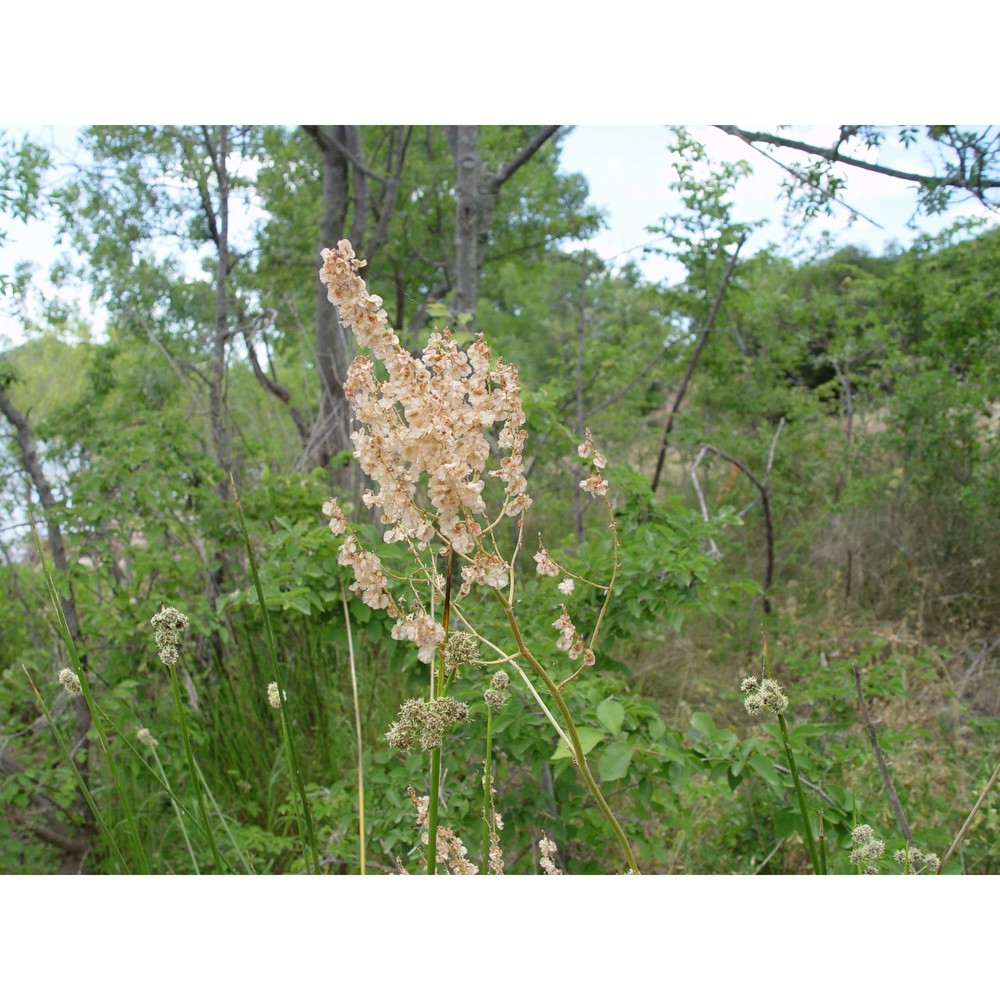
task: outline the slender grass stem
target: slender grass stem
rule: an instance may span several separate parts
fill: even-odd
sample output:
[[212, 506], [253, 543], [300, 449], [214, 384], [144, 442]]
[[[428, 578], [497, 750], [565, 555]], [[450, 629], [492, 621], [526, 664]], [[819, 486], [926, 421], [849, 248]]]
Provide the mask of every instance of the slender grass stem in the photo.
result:
[[279, 693], [278, 701], [283, 741], [292, 792], [291, 796], [303, 848], [304, 858], [311, 855], [314, 870], [318, 875], [321, 870], [317, 842], [294, 743], [291, 738], [285, 705], [285, 686], [284, 671], [277, 655], [276, 645], [259, 575], [257, 564], [235, 482], [230, 475], [231, 488], [257, 599], [262, 616], [267, 651], [272, 671]]
[[185, 712], [175, 665], [171, 662], [168, 666], [180, 733], [190, 778], [193, 785], [201, 819], [218, 873], [223, 873], [224, 865], [215, 840], [205, 803], [198, 771], [195, 763], [185, 720]]
[[122, 783], [111, 749], [108, 737], [90, 688], [87, 675], [67, 622], [54, 580], [46, 564], [40, 538], [32, 522], [34, 542], [45, 577], [48, 594], [55, 613], [60, 633], [80, 683], [82, 693], [87, 703], [92, 723], [99, 739], [113, 784], [119, 799], [134, 846], [139, 874], [149, 874], [149, 867], [128, 796]]
[[[171, 795], [172, 803], [186, 848], [191, 861], [194, 872], [197, 876], [201, 874], [196, 855], [192, 846], [184, 819], [182, 810], [179, 806], [173, 795]], [[151, 748], [156, 766], [160, 779], [164, 786], [170, 787], [166, 774], [155, 748]]]
[[40, 708], [59, 747], [68, 762], [83, 796], [109, 849], [117, 860], [123, 874], [131, 874], [130, 868], [106, 821], [76, 764], [69, 746], [61, 732], [56, 726], [38, 689], [26, 668], [22, 665]]
[[357, 754], [359, 834], [360, 851], [359, 866], [359, 874], [366, 875], [366, 849], [364, 775], [362, 734], [357, 679], [351, 625], [345, 588], [342, 583], [341, 592], [348, 646], [355, 723]]
[[998, 764], [970, 813], [963, 824], [951, 845], [939, 864], [936, 874], [941, 874], [944, 867], [959, 847], [972, 822], [995, 783], [1000, 779], [1000, 764]]

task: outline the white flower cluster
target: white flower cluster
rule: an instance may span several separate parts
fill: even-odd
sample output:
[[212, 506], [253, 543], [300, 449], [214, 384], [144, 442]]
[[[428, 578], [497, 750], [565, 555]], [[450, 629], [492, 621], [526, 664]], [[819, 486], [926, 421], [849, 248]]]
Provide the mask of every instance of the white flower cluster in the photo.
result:
[[751, 675], [742, 681], [741, 690], [746, 696], [744, 700], [744, 708], [750, 716], [756, 716], [766, 711], [776, 715], [785, 711], [789, 703], [780, 686], [775, 680], [768, 678], [759, 681]]

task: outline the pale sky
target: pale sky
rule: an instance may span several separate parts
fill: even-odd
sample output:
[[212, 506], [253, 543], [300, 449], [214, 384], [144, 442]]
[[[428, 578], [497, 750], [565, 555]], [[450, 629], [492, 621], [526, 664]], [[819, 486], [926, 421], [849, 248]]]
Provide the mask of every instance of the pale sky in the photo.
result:
[[[582, 172], [588, 179], [591, 202], [608, 210], [608, 228], [586, 244], [612, 264], [634, 259], [650, 280], [681, 280], [684, 270], [661, 254], [643, 255], [635, 248], [653, 238], [644, 229], [682, 206], [669, 185], [676, 179], [667, 150], [670, 138], [666, 126], [610, 125], [585, 125], [576, 127], [563, 142], [562, 170]], [[791, 255], [827, 230], [835, 234], [837, 245], [856, 243], [880, 254], [893, 239], [906, 247], [916, 233], [907, 227], [917, 203], [913, 185], [854, 170], [844, 199], [883, 228], [861, 219], [847, 228], [847, 209], [838, 209], [835, 216], [814, 221], [799, 238], [790, 238], [782, 222], [784, 207], [779, 194], [783, 171], [740, 141], [708, 126], [691, 129], [694, 137], [706, 144], [713, 161], [747, 159], [754, 171], [752, 177], [739, 183], [734, 200], [739, 221], [769, 220], [748, 245], [745, 255], [772, 242]], [[38, 263], [37, 282], [51, 294], [45, 275], [56, 254], [53, 227], [35, 222], [26, 226], [7, 221], [8, 242], [0, 250], [0, 273], [11, 274], [17, 262], [26, 258]], [[64, 156], [70, 152], [75, 129], [44, 126], [30, 129], [38, 140], [59, 145]], [[973, 202], [966, 202], [945, 216], [915, 220], [923, 231], [935, 232], [961, 214], [987, 214]], [[0, 346], [20, 339], [18, 323], [0, 312]], [[811, 141], [828, 142], [830, 129], [814, 127], [794, 132]], [[904, 165], [914, 169], [927, 169], [926, 156], [914, 149]], [[794, 162], [794, 154], [778, 153], [787, 162]], [[66, 293], [80, 298], [80, 291]]]

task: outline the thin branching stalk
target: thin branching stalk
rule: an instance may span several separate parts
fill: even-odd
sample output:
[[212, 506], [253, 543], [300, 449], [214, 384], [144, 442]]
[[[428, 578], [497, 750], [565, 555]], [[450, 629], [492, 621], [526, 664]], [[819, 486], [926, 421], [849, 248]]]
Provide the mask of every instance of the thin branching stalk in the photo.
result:
[[355, 721], [357, 755], [358, 789], [359, 838], [360, 846], [359, 873], [362, 875], [366, 874], [366, 850], [364, 776], [362, 734], [357, 680], [351, 624], [345, 588], [341, 584], [341, 593], [347, 639]]
[[499, 663], [510, 665], [516, 671], [545, 716], [571, 753], [573, 749], [572, 743], [544, 701], [531, 679], [517, 661], [517, 655], [507, 654], [487, 638], [478, 633], [456, 605], [454, 610], [465, 627], [479, 642], [495, 651], [500, 658]]
[[292, 789], [291, 797], [305, 856], [311, 855], [313, 869], [318, 875], [321, 870], [317, 843], [294, 744], [291, 738], [285, 704], [285, 682], [283, 668], [277, 655], [276, 646], [255, 557], [234, 478], [230, 476], [231, 487], [241, 532], [247, 553], [249, 566], [262, 616], [267, 651], [278, 692], [278, 703], [284, 748]]
[[553, 698], [565, 723], [567, 733], [572, 749], [572, 757], [585, 784], [602, 814], [611, 826], [632, 872], [639, 874], [639, 868], [629, 841], [623, 829], [604, 798], [589, 768], [572, 715], [559, 687], [540, 663], [525, 645], [513, 608], [500, 591], [494, 588], [493, 592], [502, 606], [514, 639], [522, 656], [533, 668]]

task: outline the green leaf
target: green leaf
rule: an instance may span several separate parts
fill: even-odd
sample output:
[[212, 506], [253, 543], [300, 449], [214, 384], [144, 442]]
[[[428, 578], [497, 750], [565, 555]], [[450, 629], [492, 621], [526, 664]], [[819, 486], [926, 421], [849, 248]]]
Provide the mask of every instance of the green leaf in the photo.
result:
[[607, 782], [619, 780], [625, 776], [628, 771], [633, 754], [635, 748], [624, 742], [615, 742], [608, 746], [601, 754], [598, 767], [601, 780]]
[[607, 698], [598, 705], [596, 712], [598, 718], [611, 734], [617, 736], [620, 732], [625, 718], [625, 710], [622, 703], [612, 698]]
[[765, 756], [753, 755], [748, 758], [747, 763], [750, 768], [763, 778], [769, 784], [776, 787], [784, 784], [771, 759]]
[[[606, 734], [596, 728], [585, 726], [578, 726], [577, 731], [584, 754], [588, 753], [601, 742], [606, 739]], [[551, 759], [555, 760], [570, 757], [570, 752], [566, 742], [560, 739], [559, 743]]]
[[698, 733], [706, 738], [711, 738], [715, 731], [715, 727], [709, 715], [703, 712], [696, 712], [691, 715], [690, 722], [690, 726]]

